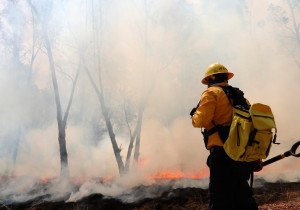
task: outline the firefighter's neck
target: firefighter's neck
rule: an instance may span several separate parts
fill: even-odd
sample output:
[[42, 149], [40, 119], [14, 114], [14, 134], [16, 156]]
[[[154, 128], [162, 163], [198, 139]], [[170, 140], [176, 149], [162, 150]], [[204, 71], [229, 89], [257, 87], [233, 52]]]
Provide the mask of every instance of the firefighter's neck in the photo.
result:
[[227, 86], [228, 85], [228, 81], [223, 81], [225, 82], [217, 83], [213, 83], [208, 85], [208, 87], [219, 86]]

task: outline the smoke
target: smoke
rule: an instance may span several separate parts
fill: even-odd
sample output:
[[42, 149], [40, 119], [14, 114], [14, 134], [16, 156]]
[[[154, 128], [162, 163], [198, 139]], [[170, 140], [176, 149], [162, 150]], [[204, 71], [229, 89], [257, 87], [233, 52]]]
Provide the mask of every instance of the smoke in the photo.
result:
[[[298, 121], [300, 117], [299, 106], [299, 43], [289, 38], [294, 34], [285, 29], [292, 26], [289, 7], [285, 1], [210, 1], [185, 0], [145, 1], [105, 1], [95, 2], [78, 0], [74, 1], [55, 1], [51, 4], [47, 1], [32, 1], [39, 12], [47, 8], [42, 17], [47, 24], [49, 37], [52, 45], [63, 113], [66, 109], [76, 70], [81, 66], [78, 83], [76, 87], [66, 131], [70, 173], [71, 179], [80, 182], [79, 191], [73, 192], [69, 200], [75, 200], [92, 193], [101, 193], [111, 196], [117, 196], [132, 188], [141, 184], [154, 184], [149, 176], [161, 171], [181, 171], [187, 173], [197, 173], [201, 170], [207, 178], [208, 173], [206, 162], [208, 152], [204, 146], [200, 130], [192, 127], [188, 112], [198, 103], [201, 93], [205, 88], [200, 82], [206, 67], [211, 63], [220, 62], [236, 75], [229, 82], [243, 90], [251, 103], [259, 102], [271, 105], [277, 124], [279, 146], [273, 145], [270, 157], [288, 150], [299, 137]], [[37, 20], [33, 19], [29, 5], [22, 1], [7, 1], [0, 4], [0, 101], [1, 130], [0, 135], [0, 177], [13, 177], [22, 183], [19, 188], [11, 182], [2, 182], [0, 196], [29, 194], [27, 189], [33, 188], [39, 179], [54, 179], [59, 176], [60, 164], [56, 113], [50, 72], [42, 35], [42, 29]], [[97, 96], [83, 67], [88, 68], [98, 86], [99, 79], [98, 70], [101, 69], [102, 86], [106, 103], [123, 160], [125, 161], [130, 137], [125, 115], [133, 132], [136, 122], [139, 105], [146, 100], [141, 135], [140, 162], [132, 166], [132, 170], [128, 176], [118, 179], [118, 169], [113, 150], [106, 128]], [[290, 157], [264, 169], [258, 175], [270, 180], [298, 181], [300, 177], [299, 160]], [[270, 4], [278, 6], [284, 11], [283, 17], [290, 17], [285, 26], [274, 18], [274, 12], [279, 10], [270, 10]], [[116, 179], [114, 183], [104, 184], [93, 180], [96, 176], [105, 179]], [[66, 190], [71, 193], [72, 187], [55, 188], [55, 183], [53, 189], [60, 189], [64, 197]], [[48, 189], [40, 194], [58, 193]], [[84, 55], [84, 62], [80, 62], [80, 54]], [[31, 65], [32, 53], [36, 56]], [[192, 181], [187, 186], [196, 184]]]

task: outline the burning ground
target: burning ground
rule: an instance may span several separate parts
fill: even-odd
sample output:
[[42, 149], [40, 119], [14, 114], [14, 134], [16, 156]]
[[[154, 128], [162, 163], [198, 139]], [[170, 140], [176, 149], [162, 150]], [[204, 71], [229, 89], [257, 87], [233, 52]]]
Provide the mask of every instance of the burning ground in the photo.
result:
[[[188, 179], [182, 178], [180, 179], [162, 179], [152, 180], [130, 188], [125, 189], [125, 183], [113, 181], [96, 179], [80, 184], [71, 183], [66, 181], [45, 180], [31, 183], [33, 186], [24, 193], [24, 186], [18, 185], [21, 183], [13, 183], [19, 186], [19, 191], [23, 187], [23, 193], [9, 193], [9, 183], [3, 184], [3, 178], [1, 181], [1, 210], [10, 209], [14, 210], [25, 209], [35, 210], [40, 209], [48, 210], [53, 209], [125, 209], [133, 209], [137, 210], [150, 209], [208, 209], [208, 201], [207, 180], [203, 179]], [[267, 182], [262, 179], [257, 179], [254, 184], [254, 194], [261, 210], [279, 210], [284, 209], [295, 210], [300, 208], [300, 182], [277, 182], [273, 183]], [[2, 195], [6, 193], [5, 197]]]

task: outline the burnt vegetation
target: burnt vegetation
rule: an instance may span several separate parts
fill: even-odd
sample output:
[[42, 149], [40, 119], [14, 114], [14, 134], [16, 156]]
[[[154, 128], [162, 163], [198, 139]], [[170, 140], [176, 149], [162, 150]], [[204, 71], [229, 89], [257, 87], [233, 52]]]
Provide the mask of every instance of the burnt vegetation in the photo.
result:
[[[82, 210], [91, 210], [95, 209], [99, 210], [114, 209], [127, 210], [131, 209], [138, 210], [155, 209], [159, 210], [168, 209], [196, 209], [194, 210], [208, 209], [208, 194], [207, 189], [196, 188], [192, 187], [175, 189], [170, 185], [172, 181], [164, 185], [138, 186], [128, 191], [117, 197], [105, 196], [101, 194], [91, 194], [75, 202], [67, 202], [69, 195], [67, 195], [59, 200], [55, 200], [49, 201], [49, 195], [40, 196], [22, 203], [1, 204], [0, 210], [7, 210], [5, 209], [18, 210], [24, 209], [31, 210], [48, 210], [52, 209], [63, 210], [73, 209]], [[260, 210], [267, 209], [287, 209], [294, 210], [299, 209], [300, 205], [300, 182], [281, 182], [271, 183], [258, 180], [254, 189], [255, 198], [259, 205]], [[137, 199], [137, 201], [131, 202], [126, 198], [129, 194]]]

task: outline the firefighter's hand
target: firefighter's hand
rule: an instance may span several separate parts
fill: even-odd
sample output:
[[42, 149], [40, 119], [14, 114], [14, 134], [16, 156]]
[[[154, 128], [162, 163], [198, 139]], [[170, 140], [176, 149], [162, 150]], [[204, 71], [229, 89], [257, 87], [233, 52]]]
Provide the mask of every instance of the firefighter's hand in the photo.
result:
[[192, 117], [194, 115], [197, 109], [197, 107], [195, 107], [191, 110], [190, 115]]

